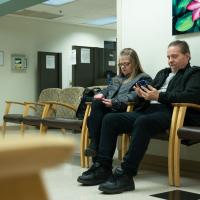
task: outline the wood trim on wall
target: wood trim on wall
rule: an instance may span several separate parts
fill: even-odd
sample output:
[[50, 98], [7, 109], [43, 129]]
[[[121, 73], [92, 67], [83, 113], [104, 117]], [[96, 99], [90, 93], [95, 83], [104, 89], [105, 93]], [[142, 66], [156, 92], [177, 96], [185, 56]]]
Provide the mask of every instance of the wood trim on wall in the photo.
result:
[[[168, 162], [167, 157], [152, 155], [145, 155], [142, 162], [140, 166], [140, 169], [144, 169], [155, 170], [159, 172], [162, 172], [167, 173], [168, 169]], [[196, 177], [200, 178], [200, 161], [196, 161], [181, 159], [180, 165], [181, 167], [181, 175], [185, 176]]]

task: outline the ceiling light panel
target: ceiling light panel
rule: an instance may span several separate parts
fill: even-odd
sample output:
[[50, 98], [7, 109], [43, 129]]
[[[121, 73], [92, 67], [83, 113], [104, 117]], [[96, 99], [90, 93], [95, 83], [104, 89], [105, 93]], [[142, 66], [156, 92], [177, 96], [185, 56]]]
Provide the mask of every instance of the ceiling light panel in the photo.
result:
[[91, 25], [102, 26], [104, 25], [116, 23], [117, 19], [116, 21], [116, 16], [112, 16], [104, 18], [103, 18], [92, 20], [87, 21], [86, 23]]
[[0, 0], [0, 4], [3, 4], [10, 1], [11, 0]]
[[45, 1], [43, 4], [55, 6], [58, 6], [73, 2], [76, 0], [47, 0], [49, 1]]

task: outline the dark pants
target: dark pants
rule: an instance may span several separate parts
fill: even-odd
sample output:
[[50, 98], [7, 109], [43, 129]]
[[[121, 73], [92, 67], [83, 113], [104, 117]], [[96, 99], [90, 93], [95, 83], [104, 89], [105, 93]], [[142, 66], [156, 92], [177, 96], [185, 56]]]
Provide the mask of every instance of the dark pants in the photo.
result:
[[104, 118], [102, 122], [101, 135], [99, 146], [98, 154], [95, 160], [99, 162], [107, 167], [112, 167], [112, 161], [114, 153], [116, 148], [117, 138], [119, 134], [124, 133], [131, 133], [131, 140], [130, 145], [128, 151], [125, 156], [121, 165], [124, 170], [129, 174], [135, 176], [137, 173], [139, 165], [147, 149], [149, 143], [152, 136], [156, 134], [161, 133], [165, 134], [165, 131], [170, 128], [172, 112], [172, 108], [161, 104], [153, 104], [144, 110], [139, 111], [120, 113], [113, 113], [107, 114]]
[[89, 138], [97, 145], [96, 147], [98, 148], [99, 141], [100, 139], [101, 130], [102, 122], [103, 119], [106, 114], [112, 112], [112, 109], [107, 107], [99, 100], [94, 100], [92, 103], [91, 108], [91, 112], [89, 118], [88, 116], [87, 124], [89, 132]]

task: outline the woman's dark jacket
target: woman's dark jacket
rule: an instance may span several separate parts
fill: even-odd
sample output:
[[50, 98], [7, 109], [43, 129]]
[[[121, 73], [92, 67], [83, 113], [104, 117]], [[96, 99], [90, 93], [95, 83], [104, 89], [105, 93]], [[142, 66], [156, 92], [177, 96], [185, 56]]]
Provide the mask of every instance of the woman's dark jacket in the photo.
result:
[[[195, 67], [197, 66], [191, 67], [189, 63], [184, 69], [179, 70], [169, 83], [166, 92], [160, 92], [158, 102], [171, 106], [172, 103], [193, 103], [200, 104], [200, 67]], [[150, 85], [154, 87], [159, 90], [162, 86], [171, 71], [171, 69], [170, 68], [166, 68], [159, 71], [154, 79]], [[199, 120], [198, 124], [200, 124], [200, 112], [192, 110], [193, 109], [188, 109], [186, 116], [186, 118], [190, 118], [189, 123], [195, 123]], [[145, 104], [140, 102], [144, 101], [140, 98], [136, 99], [139, 100], [137, 106], [142, 107], [146, 107], [149, 102], [150, 101], [145, 101]]]
[[150, 76], [148, 74], [144, 73], [140, 73], [133, 79], [125, 83], [122, 82], [126, 80], [126, 78], [121, 76], [116, 76], [112, 79], [112, 83], [106, 88], [99, 92], [103, 94], [105, 98], [113, 100], [112, 101], [112, 108], [115, 110], [121, 111], [125, 111], [125, 110], [127, 106], [127, 102], [134, 101], [137, 96], [137, 95], [133, 89], [133, 87], [138, 80], [142, 80], [143, 79], [150, 83], [152, 80]]

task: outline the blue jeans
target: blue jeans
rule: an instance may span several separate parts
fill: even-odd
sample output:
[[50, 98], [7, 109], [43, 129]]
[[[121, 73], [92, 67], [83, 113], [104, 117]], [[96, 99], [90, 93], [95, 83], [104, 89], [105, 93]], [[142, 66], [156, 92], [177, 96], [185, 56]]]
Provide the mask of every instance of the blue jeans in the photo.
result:
[[95, 160], [108, 168], [112, 167], [112, 161], [114, 153], [116, 148], [117, 140], [117, 135], [124, 133], [129, 133], [131, 136], [131, 140], [129, 148], [121, 164], [122, 168], [130, 175], [135, 176], [137, 173], [139, 165], [146, 151], [151, 138], [154, 135], [160, 133], [166, 134], [166, 130], [170, 128], [172, 112], [172, 108], [168, 106], [161, 104], [150, 104], [146, 109], [139, 111], [119, 113], [109, 113], [103, 118], [101, 130], [101, 134], [98, 152], [97, 156]]

